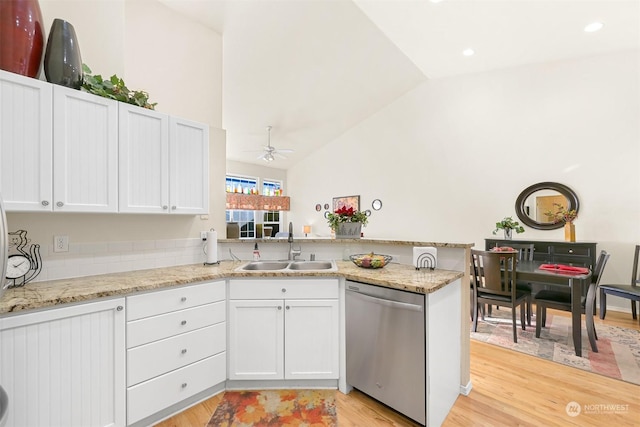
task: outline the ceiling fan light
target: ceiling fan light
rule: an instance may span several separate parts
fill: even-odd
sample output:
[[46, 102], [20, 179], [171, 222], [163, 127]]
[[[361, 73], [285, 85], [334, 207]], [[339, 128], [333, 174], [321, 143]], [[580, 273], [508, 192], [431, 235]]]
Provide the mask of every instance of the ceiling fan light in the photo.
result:
[[270, 162], [274, 160], [274, 156], [270, 153], [266, 153], [263, 158], [264, 161]]

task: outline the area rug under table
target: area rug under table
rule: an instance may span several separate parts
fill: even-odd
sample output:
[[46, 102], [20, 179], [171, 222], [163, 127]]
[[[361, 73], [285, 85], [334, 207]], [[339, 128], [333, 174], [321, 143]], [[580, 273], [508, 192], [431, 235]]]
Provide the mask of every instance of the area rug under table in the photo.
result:
[[621, 327], [596, 324], [598, 353], [592, 352], [583, 319], [582, 323], [582, 357], [576, 356], [572, 339], [570, 317], [555, 316], [549, 311], [547, 315], [547, 326], [542, 328], [540, 338], [535, 338], [535, 317], [532, 321], [532, 325], [526, 327], [526, 331], [522, 331], [518, 320], [518, 342], [514, 344], [510, 310], [509, 309], [493, 310], [492, 316], [485, 316], [485, 321], [478, 321], [478, 332], [471, 332], [471, 338], [477, 341], [485, 342], [577, 368], [640, 385], [640, 331]]
[[259, 390], [257, 391], [226, 391], [209, 422], [206, 427], [293, 426], [306, 427], [337, 426], [337, 417], [334, 390]]

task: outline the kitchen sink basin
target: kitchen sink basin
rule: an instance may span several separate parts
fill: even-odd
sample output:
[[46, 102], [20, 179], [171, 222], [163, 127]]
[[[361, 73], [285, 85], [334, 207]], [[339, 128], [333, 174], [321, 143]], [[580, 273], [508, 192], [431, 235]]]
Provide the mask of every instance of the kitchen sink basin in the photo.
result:
[[334, 261], [255, 261], [249, 262], [237, 268], [236, 271], [249, 271], [258, 272], [263, 271], [284, 272], [307, 271], [337, 271], [337, 267]]
[[280, 261], [255, 261], [247, 264], [240, 268], [243, 270], [268, 271], [277, 270], [281, 270], [286, 269], [290, 262]]
[[292, 270], [330, 270], [334, 267], [332, 261], [295, 261], [290, 264], [288, 268]]

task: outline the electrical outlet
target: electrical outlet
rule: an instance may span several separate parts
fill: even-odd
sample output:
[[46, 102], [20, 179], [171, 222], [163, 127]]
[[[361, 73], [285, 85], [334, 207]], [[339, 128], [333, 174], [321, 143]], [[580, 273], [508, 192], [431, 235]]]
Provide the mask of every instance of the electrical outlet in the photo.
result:
[[201, 231], [200, 234], [201, 240], [206, 241], [207, 236], [207, 232], [205, 231]]
[[68, 252], [69, 250], [69, 240], [68, 236], [54, 236], [54, 252]]

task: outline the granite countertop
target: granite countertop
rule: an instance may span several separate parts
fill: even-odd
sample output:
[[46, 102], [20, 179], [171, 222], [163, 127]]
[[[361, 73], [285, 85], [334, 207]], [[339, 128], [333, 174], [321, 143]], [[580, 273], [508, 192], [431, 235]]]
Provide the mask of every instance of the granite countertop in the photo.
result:
[[[346, 239], [342, 238], [338, 239], [327, 237], [302, 237], [298, 236], [293, 239], [295, 243], [310, 243], [341, 244], [349, 243], [358, 244], [381, 244], [397, 246], [429, 246], [443, 248], [470, 248], [474, 247], [475, 243], [456, 243], [436, 242], [414, 241], [386, 239], [380, 238], [364, 238]], [[274, 238], [242, 239], [229, 239], [223, 238], [218, 240], [219, 243], [245, 243], [249, 242], [266, 243], [288, 243], [287, 238]]]
[[30, 283], [22, 287], [8, 289], [0, 301], [0, 315], [13, 312], [54, 306], [60, 304], [88, 301], [102, 297], [124, 296], [138, 292], [148, 291], [187, 284], [220, 279], [244, 277], [342, 277], [351, 280], [424, 294], [433, 292], [463, 276], [462, 272], [436, 269], [432, 271], [427, 269], [417, 270], [412, 265], [390, 264], [381, 269], [368, 269], [360, 268], [348, 261], [337, 261], [338, 271], [299, 271], [294, 273], [270, 271], [234, 271], [240, 266], [249, 261], [236, 262], [224, 261], [217, 265], [196, 264], [126, 272]]

